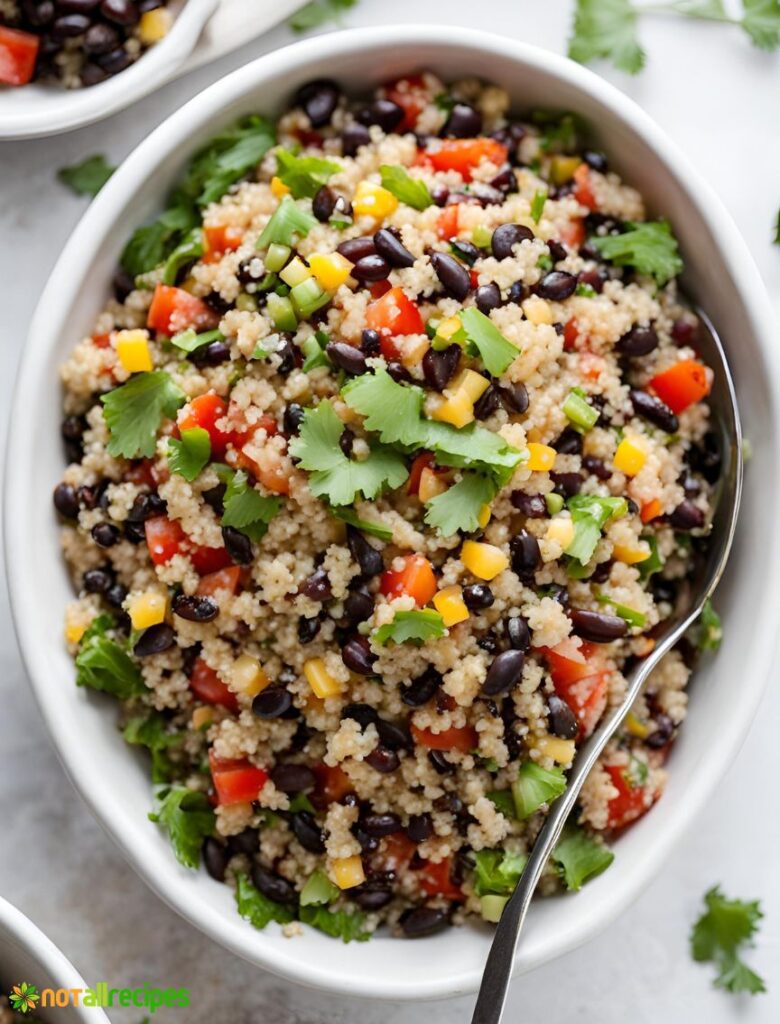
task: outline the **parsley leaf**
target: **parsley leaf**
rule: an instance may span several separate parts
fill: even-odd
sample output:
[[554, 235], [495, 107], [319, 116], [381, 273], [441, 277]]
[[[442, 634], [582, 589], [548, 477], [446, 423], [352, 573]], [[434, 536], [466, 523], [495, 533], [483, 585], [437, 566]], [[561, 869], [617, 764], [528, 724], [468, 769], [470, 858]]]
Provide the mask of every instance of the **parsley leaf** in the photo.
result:
[[197, 868], [200, 862], [200, 853], [203, 840], [214, 832], [215, 815], [209, 804], [206, 794], [183, 786], [173, 786], [161, 791], [154, 811], [149, 813], [149, 819], [162, 825], [167, 831], [175, 854], [180, 863], [189, 868]]
[[340, 16], [342, 12], [356, 5], [357, 0], [312, 0], [293, 15], [288, 22], [290, 28], [297, 32], [304, 32], [322, 25], [330, 21], [340, 21]]
[[107, 633], [115, 624], [112, 616], [102, 615], [97, 617], [83, 635], [75, 662], [77, 670], [76, 685], [111, 694], [122, 701], [142, 694], [147, 691], [139, 667], [118, 642], [108, 637]]
[[268, 525], [279, 511], [282, 503], [280, 498], [261, 495], [254, 487], [249, 486], [245, 471], [238, 471], [230, 477], [223, 500], [222, 526], [229, 526], [241, 531], [255, 541], [259, 541], [266, 533]]
[[474, 884], [476, 896], [482, 896], [490, 894], [509, 896], [513, 892], [526, 865], [527, 858], [524, 854], [512, 853], [498, 849], [483, 849], [474, 854], [475, 865]]
[[763, 916], [758, 901], [747, 902], [727, 899], [716, 885], [706, 893], [704, 899], [707, 909], [694, 926], [690, 936], [691, 955], [696, 962], [712, 961], [719, 970], [714, 984], [733, 993], [746, 992], [754, 994], [766, 991], [764, 980], [749, 968], [739, 957], [740, 947], [750, 943]]
[[280, 179], [290, 190], [294, 199], [313, 198], [319, 190], [340, 167], [338, 163], [313, 156], [299, 157], [285, 149], [277, 149], [275, 153], [277, 164], [277, 174]]
[[171, 339], [171, 344], [189, 354], [195, 351], [205, 345], [217, 341], [224, 341], [224, 335], [217, 329], [201, 333], [196, 333], [191, 327], [175, 335]]
[[255, 244], [257, 249], [262, 249], [274, 243], [292, 246], [296, 235], [306, 237], [311, 229], [317, 225], [317, 220], [296, 203], [290, 195], [286, 193]]
[[566, 777], [562, 769], [558, 768], [547, 770], [532, 761], [527, 761], [520, 766], [517, 779], [512, 783], [511, 789], [515, 807], [515, 813], [518, 820], [523, 820], [529, 817], [543, 805], [551, 802], [566, 789]]
[[546, 189], [540, 189], [535, 192], [531, 203], [530, 214], [535, 223], [539, 223], [548, 197], [548, 193]]
[[495, 496], [497, 488], [494, 482], [486, 476], [476, 473], [466, 473], [460, 481], [432, 499], [428, 504], [425, 519], [426, 524], [437, 529], [442, 536], [451, 536], [459, 531], [472, 532], [479, 527], [479, 515], [484, 505], [489, 503]]
[[644, 67], [645, 55], [635, 35], [637, 15], [629, 0], [577, 0], [572, 36], [569, 41], [568, 55], [571, 59], [584, 64], [598, 58], [609, 59], [617, 68], [630, 74], [637, 74]]
[[246, 874], [237, 874], [235, 898], [239, 914], [257, 929], [263, 929], [271, 921], [275, 921], [281, 924], [287, 923], [293, 920], [295, 915], [292, 909], [286, 905], [270, 900], [253, 885]]
[[614, 861], [614, 855], [611, 851], [582, 829], [574, 827], [567, 828], [552, 853], [552, 860], [558, 865], [568, 889], [578, 891], [587, 880], [603, 872]]
[[780, 47], [780, 0], [743, 0], [743, 8], [744, 12], [741, 25], [756, 46], [767, 51], [772, 51]]
[[116, 168], [108, 164], [103, 155], [94, 155], [73, 166], [61, 168], [57, 173], [58, 179], [78, 195], [86, 195], [94, 197], [110, 177]]
[[433, 204], [433, 199], [425, 182], [419, 179], [412, 178], [404, 167], [396, 165], [381, 165], [380, 170], [382, 187], [388, 190], [401, 202], [418, 210], [422, 210]]
[[180, 475], [189, 482], [193, 481], [200, 473], [208, 462], [211, 454], [211, 444], [209, 432], [200, 427], [181, 430], [181, 440], [172, 437], [168, 439], [168, 464], [171, 471]]
[[659, 285], [663, 285], [682, 271], [683, 263], [678, 250], [678, 245], [668, 222], [663, 220], [655, 222], [628, 222], [628, 230], [620, 235], [592, 236], [589, 240], [604, 258], [619, 266], [632, 266], [641, 273], [653, 276]]
[[348, 524], [365, 533], [367, 533], [384, 541], [390, 541], [392, 538], [392, 529], [377, 522], [360, 519], [353, 510], [345, 507], [332, 509], [334, 515]]
[[430, 639], [435, 639], [443, 636], [445, 632], [443, 620], [439, 613], [431, 609], [418, 609], [420, 610], [400, 611], [396, 612], [393, 621], [383, 625], [374, 631], [372, 638], [376, 643], [383, 645], [389, 641], [399, 644], [409, 641], [416, 643], [423, 643]]
[[366, 941], [372, 936], [364, 928], [366, 915], [360, 912], [340, 911], [333, 911], [322, 905], [302, 905], [299, 912], [300, 920], [334, 938], [340, 938], [346, 943], [353, 941]]
[[520, 353], [519, 349], [505, 338], [498, 330], [488, 316], [475, 307], [471, 307], [460, 312], [460, 319], [468, 339], [477, 349], [485, 367], [492, 376], [500, 376]]
[[625, 499], [617, 497], [602, 497], [590, 495], [574, 495], [567, 503], [575, 528], [575, 533], [573, 539], [565, 550], [565, 554], [585, 565], [590, 559], [601, 536], [601, 530], [609, 520], [625, 515], [628, 507]]
[[163, 417], [172, 418], [178, 409], [185, 401], [185, 396], [166, 371], [158, 371], [137, 373], [123, 385], [100, 397], [104, 407], [104, 416], [110, 435], [107, 452], [114, 457], [123, 456], [127, 458], [145, 457], [150, 458], [154, 455], [158, 430]]
[[166, 750], [182, 743], [185, 735], [180, 732], [168, 732], [166, 718], [158, 712], [152, 711], [147, 717], [139, 716], [129, 719], [123, 731], [123, 737], [127, 743], [146, 747], [150, 752], [152, 760], [152, 780], [154, 784], [169, 783], [175, 775], [176, 769], [166, 754]]
[[310, 488], [315, 496], [326, 498], [331, 505], [351, 505], [359, 492], [367, 499], [375, 498], [385, 488], [397, 488], [407, 479], [408, 473], [404, 459], [394, 451], [380, 446], [372, 446], [368, 457], [362, 461], [353, 460], [344, 455], [338, 444], [344, 427], [329, 401], [322, 401], [314, 408], [306, 410], [298, 435], [289, 445], [290, 454], [299, 460], [300, 466], [310, 472], [309, 481]]

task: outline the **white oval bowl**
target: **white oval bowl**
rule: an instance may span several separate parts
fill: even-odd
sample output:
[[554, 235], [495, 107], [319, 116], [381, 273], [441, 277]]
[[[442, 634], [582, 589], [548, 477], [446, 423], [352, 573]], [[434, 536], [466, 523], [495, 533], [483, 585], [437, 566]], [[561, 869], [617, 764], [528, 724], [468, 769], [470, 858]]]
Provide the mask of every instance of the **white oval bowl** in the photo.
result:
[[176, 14], [175, 21], [166, 37], [143, 53], [140, 58], [124, 71], [90, 88], [66, 89], [54, 83], [33, 82], [21, 87], [0, 86], [0, 140], [23, 139], [54, 135], [73, 130], [109, 116], [147, 95], [168, 80], [192, 53], [207, 22], [218, 6], [220, 0], [188, 0], [184, 4], [179, 0], [171, 5]]
[[[75, 968], [58, 948], [38, 927], [11, 904], [0, 897], [0, 993], [8, 994], [12, 986], [25, 981], [36, 986], [40, 992], [43, 988], [62, 989], [87, 988], [87, 984]], [[61, 1024], [111, 1024], [101, 1008], [69, 1005], [49, 1011]]]
[[731, 353], [746, 434], [754, 440], [754, 457], [748, 468], [738, 540], [717, 602], [727, 624], [722, 649], [698, 671], [692, 687], [691, 713], [672, 754], [668, 789], [658, 805], [617, 842], [614, 866], [578, 894], [539, 902], [533, 908], [517, 957], [517, 971], [527, 970], [588, 940], [632, 901], [660, 867], [733, 758], [753, 716], [772, 662], [780, 572], [780, 546], [770, 543], [778, 502], [778, 390], [780, 359], [772, 341], [772, 311], [749, 252], [720, 202], [656, 125], [629, 99], [586, 69], [547, 52], [496, 36], [438, 25], [357, 30], [311, 39], [269, 55], [220, 80], [171, 117], [135, 150], [91, 205], [63, 252], [35, 313], [17, 385], [9, 439], [5, 537], [14, 619], [34, 690], [66, 769], [90, 807], [134, 867], [165, 901], [214, 939], [249, 960], [289, 979], [341, 993], [396, 1000], [448, 997], [475, 990], [492, 933], [479, 925], [451, 930], [418, 944], [382, 937], [348, 947], [306, 928], [303, 938], [283, 939], [276, 924], [259, 933], [238, 917], [229, 888], [178, 866], [164, 835], [146, 820], [151, 796], [147, 767], [126, 748], [115, 727], [115, 704], [73, 686], [74, 669], [61, 641], [63, 606], [73, 594], [59, 551], [50, 493], [64, 466], [58, 440], [60, 398], [57, 365], [91, 326], [106, 297], [118, 255], [130, 230], [155, 213], [191, 153], [222, 127], [250, 111], [275, 113], [285, 108], [297, 86], [310, 78], [332, 76], [357, 93], [393, 76], [429, 67], [446, 79], [473, 73], [507, 87], [517, 108], [539, 106], [574, 110], [589, 119], [615, 167], [648, 198], [650, 210], [670, 217], [687, 259], [685, 287], [707, 310]]

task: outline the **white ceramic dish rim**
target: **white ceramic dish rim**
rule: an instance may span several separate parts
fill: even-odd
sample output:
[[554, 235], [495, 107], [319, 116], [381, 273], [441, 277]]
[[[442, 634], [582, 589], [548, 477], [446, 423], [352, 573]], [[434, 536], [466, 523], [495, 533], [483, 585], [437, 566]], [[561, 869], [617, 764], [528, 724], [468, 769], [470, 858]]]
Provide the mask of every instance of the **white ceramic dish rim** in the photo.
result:
[[188, 0], [177, 14], [173, 26], [165, 38], [145, 52], [138, 61], [119, 74], [95, 86], [84, 89], [66, 90], [56, 86], [35, 83], [15, 89], [0, 86], [0, 140], [27, 139], [64, 133], [105, 118], [147, 95], [170, 78], [192, 53], [207, 22], [218, 6], [220, 0]]
[[[171, 906], [221, 944], [280, 975], [308, 985], [372, 998], [403, 999], [442, 998], [476, 989], [482, 964], [457, 976], [432, 973], [429, 981], [410, 980], [391, 968], [386, 979], [349, 973], [336, 956], [303, 966], [287, 953], [284, 943], [263, 942], [264, 933], [248, 933], [240, 919], [230, 920], [197, 899], [188, 880], [161, 864], [140, 823], [131, 822], [110, 800], [105, 782], [93, 779], [85, 752], [59, 726], [56, 707], [45, 690], [44, 663], [35, 626], [36, 587], [26, 579], [24, 517], [14, 514], [14, 493], [27, 494], [34, 452], [26, 450], [23, 426], [28, 410], [34, 406], [37, 381], [72, 301], [71, 291], [75, 267], [88, 267], [118, 211], [154, 174], [157, 167], [232, 101], [261, 86], [262, 82], [327, 58], [337, 69], [339, 59], [366, 49], [391, 51], [417, 44], [438, 48], [458, 47], [519, 62], [535, 70], [550, 73], [604, 105], [659, 154], [668, 172], [685, 185], [686, 193], [718, 243], [722, 259], [745, 302], [767, 365], [771, 365], [769, 443], [777, 451], [780, 357], [770, 343], [773, 314], [749, 252], [719, 200], [656, 125], [633, 102], [591, 72], [543, 50], [483, 33], [439, 26], [402, 26], [348, 31], [305, 41], [264, 57], [224, 78], [178, 111], [137, 148], [88, 210], [66, 247], [45, 290], [31, 327], [26, 354], [18, 379], [9, 435], [5, 540], [15, 624], [38, 702], [68, 772], [93, 812], [143, 878]], [[596, 933], [626, 907], [655, 873], [708, 795], [741, 743], [758, 704], [772, 660], [773, 644], [766, 642], [748, 653], [740, 699], [718, 738], [717, 748], [701, 754], [701, 768], [685, 791], [685, 800], [667, 813], [664, 831], [654, 830], [652, 843], [641, 851], [632, 868], [600, 885], [598, 911], [586, 919], [574, 912], [559, 934], [528, 932], [517, 961], [518, 969], [528, 969], [572, 949]], [[755, 636], [775, 636], [769, 600], [756, 609]], [[770, 549], [766, 557], [772, 560], [772, 579], [780, 580], [780, 554]]]
[[[45, 987], [68, 989], [87, 988], [87, 984], [64, 954], [45, 933], [10, 902], [0, 897], [0, 956], [4, 946], [14, 945], [35, 962], [40, 975], [32, 978], [2, 979], [15, 984], [25, 980], [37, 985], [38, 989]], [[110, 1024], [102, 1008], [70, 1007], [72, 1018], [95, 1024], [100, 1021]], [[6, 968], [1, 962], [0, 967]]]

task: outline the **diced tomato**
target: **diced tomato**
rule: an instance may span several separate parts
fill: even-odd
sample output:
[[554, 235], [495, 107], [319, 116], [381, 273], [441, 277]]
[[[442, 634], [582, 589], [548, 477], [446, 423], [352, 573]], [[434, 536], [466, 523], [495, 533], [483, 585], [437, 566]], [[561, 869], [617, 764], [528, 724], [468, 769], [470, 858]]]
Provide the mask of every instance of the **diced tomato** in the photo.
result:
[[195, 398], [179, 411], [177, 424], [180, 431], [199, 427], [205, 429], [210, 435], [212, 457], [218, 460], [223, 458], [228, 444], [233, 441], [233, 434], [218, 427], [216, 422], [226, 417], [227, 407], [224, 401], [212, 391]]
[[132, 464], [127, 470], [124, 475], [124, 480], [135, 484], [139, 486], [146, 486], [153, 490], [156, 489], [158, 481], [155, 474], [154, 465], [152, 459], [145, 459]]
[[39, 37], [34, 34], [0, 25], [0, 83], [13, 86], [19, 86], [29, 83], [33, 77], [40, 41]]
[[575, 347], [576, 342], [579, 336], [578, 325], [576, 319], [571, 318], [564, 324], [563, 339], [563, 347], [565, 351], [572, 351]]
[[441, 142], [435, 150], [429, 150], [428, 154], [435, 169], [441, 171], [453, 170], [461, 174], [464, 180], [471, 181], [471, 171], [487, 159], [499, 167], [507, 161], [508, 153], [507, 147], [492, 138], [483, 137], [470, 139], [448, 139]]
[[642, 522], [646, 524], [661, 515], [663, 508], [661, 501], [656, 498], [643, 503], [640, 510], [640, 517]]
[[560, 232], [560, 236], [562, 241], [568, 248], [576, 250], [582, 246], [586, 238], [586, 233], [584, 219], [576, 218], [571, 220], [563, 226]]
[[584, 161], [577, 168], [573, 175], [575, 186], [573, 194], [578, 203], [593, 211], [599, 207], [592, 188], [588, 166]]
[[424, 861], [423, 865], [417, 874], [421, 889], [429, 896], [435, 896], [439, 895], [449, 900], [464, 900], [462, 890], [454, 884], [451, 878], [452, 868], [452, 860], [449, 856], [437, 864], [430, 861]]
[[200, 576], [207, 576], [218, 572], [232, 565], [232, 561], [225, 547], [213, 547], [199, 546], [188, 542], [184, 547], [196, 571]]
[[190, 687], [194, 694], [202, 701], [211, 705], [220, 705], [235, 713], [239, 710], [236, 696], [221, 679], [215, 670], [210, 667], [202, 658], [197, 658], [194, 664], [190, 680]]
[[377, 300], [381, 298], [390, 291], [391, 286], [387, 279], [379, 281], [373, 282], [367, 286], [372, 299]]
[[424, 469], [432, 467], [435, 461], [435, 456], [433, 452], [423, 451], [414, 458], [410, 469], [410, 473], [407, 486], [407, 494], [416, 496], [419, 492], [420, 480]]
[[390, 569], [383, 572], [380, 581], [380, 589], [383, 595], [391, 597], [406, 595], [413, 597], [418, 606], [422, 607], [430, 602], [437, 590], [437, 580], [430, 562], [424, 556], [417, 554], [404, 557], [404, 568], [398, 571]]
[[416, 845], [402, 832], [397, 832], [383, 838], [376, 860], [384, 870], [398, 872], [406, 867], [416, 851]]
[[316, 780], [316, 784], [312, 799], [315, 805], [325, 808], [332, 803], [340, 802], [348, 794], [354, 792], [354, 786], [349, 777], [339, 766], [329, 766], [321, 763], [313, 766], [313, 770]]
[[92, 336], [92, 342], [95, 347], [103, 349], [109, 348], [111, 343], [111, 333], [104, 333], [102, 334]]
[[237, 591], [240, 583], [241, 571], [240, 566], [232, 565], [205, 575], [200, 580], [196, 592], [198, 596], [213, 596], [217, 591], [224, 590], [234, 595]]
[[642, 785], [634, 786], [626, 776], [626, 772], [623, 766], [606, 764], [605, 768], [609, 775], [612, 783], [618, 791], [617, 795], [608, 802], [608, 827], [615, 829], [621, 828], [642, 816], [652, 805], [657, 798], [658, 794], [649, 791], [647, 787]]
[[390, 83], [385, 86], [386, 97], [404, 110], [405, 118], [395, 130], [400, 133], [413, 130], [419, 115], [427, 104], [428, 97], [423, 77], [416, 75], [402, 78]]
[[477, 735], [476, 730], [469, 726], [458, 728], [453, 727], [436, 734], [429, 729], [421, 729], [412, 723], [411, 728], [412, 735], [416, 743], [430, 750], [439, 750], [444, 751], [457, 750], [466, 754], [477, 746]]
[[178, 521], [169, 519], [165, 516], [156, 516], [146, 520], [144, 526], [146, 541], [150, 556], [155, 565], [163, 565], [170, 561], [174, 556], [182, 551], [186, 541], [186, 536]]
[[710, 375], [706, 366], [692, 358], [678, 362], [652, 378], [649, 383], [661, 400], [677, 415], [706, 396], [710, 389]]
[[440, 239], [447, 241], [457, 236], [459, 228], [458, 220], [459, 214], [459, 204], [453, 204], [443, 208], [437, 219], [437, 234]]
[[204, 226], [203, 231], [204, 253], [202, 262], [209, 263], [218, 261], [225, 252], [233, 251], [239, 247], [243, 238], [243, 229], [228, 225]]
[[210, 750], [209, 757], [212, 777], [219, 804], [223, 806], [240, 803], [251, 803], [257, 799], [268, 778], [268, 773], [263, 769], [251, 764], [248, 760], [238, 759], [218, 759]]
[[189, 328], [199, 331], [204, 331], [216, 328], [219, 322], [219, 315], [200, 299], [181, 288], [173, 286], [157, 284], [147, 318], [147, 328], [171, 336]]
[[476, 290], [479, 286], [479, 273], [475, 270], [472, 269], [470, 272], [470, 281], [472, 289]]
[[424, 324], [417, 305], [408, 297], [399, 285], [390, 289], [385, 295], [368, 305], [366, 312], [366, 326], [385, 336], [419, 334], [424, 332]]
[[580, 726], [579, 738], [583, 738], [592, 732], [605, 709], [607, 701], [608, 673], [603, 668], [601, 660], [594, 645], [584, 642], [580, 648], [578, 657], [568, 657], [559, 650], [545, 649], [551, 676], [557, 695], [567, 703], [576, 716]]

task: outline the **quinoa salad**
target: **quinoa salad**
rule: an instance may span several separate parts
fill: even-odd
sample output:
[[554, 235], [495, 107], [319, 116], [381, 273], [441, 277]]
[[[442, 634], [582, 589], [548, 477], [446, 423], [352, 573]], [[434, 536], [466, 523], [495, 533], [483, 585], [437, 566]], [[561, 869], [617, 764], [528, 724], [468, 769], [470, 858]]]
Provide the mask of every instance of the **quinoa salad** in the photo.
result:
[[95, 85], [125, 70], [147, 49], [165, 37], [173, 24], [173, 15], [165, 0], [0, 0], [0, 86], [19, 86], [40, 80], [59, 83], [68, 89]]
[[[497, 922], [580, 743], [625, 692], [627, 672], [652, 651], [705, 548], [719, 460], [706, 402], [713, 374], [697, 357], [697, 318], [678, 299], [675, 280], [683, 265], [670, 224], [648, 217], [639, 192], [619, 179], [575, 115], [534, 110], [515, 117], [505, 90], [471, 79], [448, 85], [424, 72], [352, 101], [331, 80], [308, 83], [276, 124], [256, 114], [228, 127], [192, 159], [159, 219], [137, 229], [123, 250], [112, 299], [62, 367], [67, 468], [53, 495], [77, 596], [65, 612], [65, 635], [80, 685], [115, 696], [126, 742], [149, 751], [153, 789], [151, 819], [167, 832], [179, 861], [233, 887], [239, 912], [259, 929], [275, 920], [291, 936], [308, 924], [342, 940], [366, 939], [380, 926], [405, 937], [426, 936], [469, 919]], [[709, 606], [696, 633], [666, 655], [589, 779], [541, 881], [542, 893], [577, 889], [610, 866], [612, 837], [649, 810], [665, 789], [665, 762], [686, 712], [686, 689], [697, 647], [717, 646], [720, 624]]]

